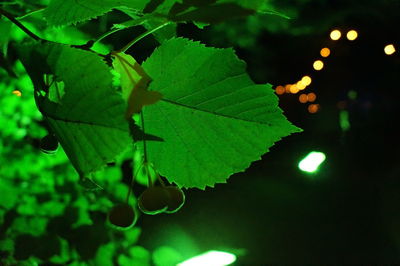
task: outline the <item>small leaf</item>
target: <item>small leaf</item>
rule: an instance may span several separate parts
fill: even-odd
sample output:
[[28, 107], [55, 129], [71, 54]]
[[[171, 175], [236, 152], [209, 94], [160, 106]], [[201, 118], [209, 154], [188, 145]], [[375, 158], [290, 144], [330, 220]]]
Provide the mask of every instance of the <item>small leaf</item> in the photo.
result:
[[132, 56], [128, 55], [124, 53], [113, 53], [114, 60], [113, 61], [113, 66], [116, 72], [120, 74], [120, 79], [123, 98], [127, 101], [128, 105], [126, 113], [126, 119], [130, 119], [133, 114], [138, 113], [142, 110], [143, 106], [154, 104], [160, 100], [162, 96], [159, 92], [149, 91], [147, 89], [148, 85], [151, 80], [150, 78]]

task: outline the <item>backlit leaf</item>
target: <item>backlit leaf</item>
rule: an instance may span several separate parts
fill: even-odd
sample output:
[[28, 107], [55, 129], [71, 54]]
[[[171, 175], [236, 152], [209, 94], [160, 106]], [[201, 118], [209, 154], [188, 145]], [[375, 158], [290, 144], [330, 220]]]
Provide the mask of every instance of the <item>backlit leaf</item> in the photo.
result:
[[114, 68], [120, 75], [120, 79], [123, 98], [127, 101], [128, 105], [126, 113], [126, 118], [129, 119], [134, 113], [138, 113], [142, 110], [143, 106], [154, 104], [160, 100], [162, 96], [159, 92], [151, 91], [147, 90], [148, 85], [151, 80], [150, 78], [132, 56], [128, 55], [124, 53], [112, 53], [114, 58], [113, 63]]
[[200, 43], [181, 38], [176, 38], [164, 43], [143, 63], [143, 67], [153, 80], [148, 89], [162, 93], [163, 97], [160, 102], [143, 110], [147, 133], [160, 136], [165, 142], [147, 142], [148, 160], [153, 163], [156, 169], [171, 182], [175, 182], [178, 186], [202, 188], [223, 182], [234, 173], [244, 171], [252, 162], [261, 158], [275, 142], [290, 134], [301, 130], [287, 121], [278, 105], [278, 100], [270, 85], [255, 85], [245, 71], [246, 64], [237, 58], [232, 49], [224, 49], [208, 48]]
[[[21, 58], [31, 77], [34, 82], [37, 91], [45, 86], [43, 79], [44, 74], [54, 74], [59, 82], [64, 82], [64, 94], [61, 99], [55, 102], [47, 96], [37, 96], [37, 103], [40, 110], [78, 173], [85, 176], [91, 172], [101, 169], [106, 164], [113, 161], [115, 157], [126, 149], [130, 144], [129, 127], [123, 116], [126, 106], [121, 96], [112, 85], [112, 77], [109, 68], [101, 57], [91, 52], [69, 47], [65, 45], [49, 44], [25, 46], [20, 47]], [[38, 60], [43, 63], [38, 68], [37, 64]]]

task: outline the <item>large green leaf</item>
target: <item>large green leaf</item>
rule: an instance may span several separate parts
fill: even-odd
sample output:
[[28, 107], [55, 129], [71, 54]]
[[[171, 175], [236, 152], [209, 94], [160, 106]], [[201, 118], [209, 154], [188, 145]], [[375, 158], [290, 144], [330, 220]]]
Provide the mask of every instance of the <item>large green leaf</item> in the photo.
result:
[[46, 18], [49, 24], [56, 26], [66, 25], [73, 24], [87, 20], [91, 19], [104, 14], [108, 12], [114, 8], [123, 6], [138, 10], [142, 10], [145, 6], [147, 2], [146, 0], [66, 0], [52, 0], [49, 5], [44, 11], [44, 15]]
[[109, 68], [101, 57], [92, 52], [74, 48], [64, 45], [50, 44], [32, 46], [24, 46], [20, 48], [21, 58], [35, 84], [36, 90], [43, 89], [43, 73], [49, 73], [54, 74], [58, 81], [64, 84], [64, 93], [59, 101], [53, 101], [47, 96], [38, 96], [37, 103], [40, 110], [54, 132], [76, 170], [82, 175], [86, 175], [101, 168], [107, 163], [113, 161], [115, 157], [127, 148], [131, 142], [128, 124], [124, 117], [126, 105], [120, 94], [115, 89], [112, 84], [112, 77]]
[[153, 80], [148, 89], [162, 92], [163, 98], [160, 102], [144, 108], [143, 113], [146, 132], [161, 137], [165, 142], [147, 142], [148, 157], [158, 171], [170, 181], [176, 183], [180, 186], [201, 188], [224, 182], [231, 174], [245, 170], [252, 162], [261, 158], [275, 142], [292, 133], [302, 131], [287, 121], [278, 105], [278, 100], [270, 85], [256, 85], [245, 72], [246, 64], [237, 58], [232, 49], [224, 49], [208, 48], [200, 43], [181, 38], [174, 38], [164, 43], [143, 63], [143, 67]]

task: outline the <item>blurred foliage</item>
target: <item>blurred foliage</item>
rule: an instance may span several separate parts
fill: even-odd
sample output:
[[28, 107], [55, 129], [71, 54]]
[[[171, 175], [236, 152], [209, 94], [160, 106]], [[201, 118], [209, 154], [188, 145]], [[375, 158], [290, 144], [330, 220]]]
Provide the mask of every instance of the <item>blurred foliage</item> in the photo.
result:
[[[140, 235], [140, 229], [136, 227], [128, 231], [120, 231], [112, 229], [106, 223], [107, 212], [113, 205], [124, 201], [129, 187], [122, 182], [121, 166], [127, 155], [123, 157], [113, 166], [108, 167], [93, 177], [105, 190], [93, 191], [86, 190], [78, 184], [78, 176], [61, 148], [54, 156], [40, 152], [39, 140], [47, 134], [47, 129], [35, 104], [33, 94], [33, 86], [22, 65], [8, 49], [8, 42], [20, 42], [26, 35], [8, 21], [1, 19], [0, 24], [1, 33], [0, 38], [1, 54], [0, 69], [0, 238], [0, 265], [117, 265], [150, 265], [150, 252], [136, 244]], [[49, 28], [40, 32], [46, 37], [65, 43], [83, 43], [86, 39], [85, 34], [73, 27], [66, 27], [61, 30]], [[32, 6], [45, 2], [31, 1]], [[15, 13], [23, 13], [24, 10], [14, 9]], [[98, 49], [108, 49], [103, 45]], [[29, 19], [36, 19], [33, 14]], [[35, 31], [32, 25], [31, 30]]]
[[[118, 231], [108, 228], [106, 222], [106, 214], [113, 205], [124, 201], [129, 187], [122, 182], [122, 173], [120, 168], [123, 158], [114, 166], [108, 167], [94, 178], [105, 189], [98, 191], [87, 191], [78, 184], [78, 177], [62, 150], [53, 155], [41, 154], [38, 140], [46, 134], [46, 129], [41, 121], [41, 116], [34, 103], [32, 84], [18, 61], [12, 63], [12, 67], [19, 79], [11, 79], [3, 69], [0, 70], [0, 102], [1, 106], [0, 135], [0, 226], [0, 260], [7, 265], [35, 265], [44, 263], [56, 265], [84, 265], [92, 263], [96, 265], [115, 265], [114, 261], [124, 261], [119, 265], [148, 265], [150, 256], [148, 251], [141, 247], [135, 246], [141, 231], [138, 227], [128, 231]], [[20, 97], [12, 93], [16, 89], [22, 92]]]

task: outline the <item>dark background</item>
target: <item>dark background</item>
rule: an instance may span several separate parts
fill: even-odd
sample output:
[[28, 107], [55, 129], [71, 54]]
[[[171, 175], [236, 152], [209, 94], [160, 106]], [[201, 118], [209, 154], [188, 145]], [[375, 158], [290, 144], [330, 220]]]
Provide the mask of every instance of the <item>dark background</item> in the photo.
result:
[[[400, 1], [278, 1], [276, 5], [290, 13], [290, 7], [297, 12], [284, 30], [273, 30], [277, 19], [268, 15], [262, 23], [271, 24], [246, 37], [256, 40], [252, 45], [240, 45], [231, 35], [241, 39], [253, 29], [243, 28], [244, 20], [239, 20], [217, 27], [207, 27], [201, 31], [190, 25], [179, 26], [179, 35], [202, 41], [207, 44], [220, 47], [234, 46], [239, 56], [248, 63], [248, 70], [255, 82], [282, 85], [295, 82], [308, 73], [314, 80], [305, 91], [317, 93], [317, 102], [322, 107], [316, 115], [308, 113], [306, 104], [298, 102], [298, 95], [286, 94], [280, 96], [280, 105], [289, 120], [305, 131], [288, 137], [277, 143], [261, 161], [254, 162], [246, 172], [233, 175], [226, 184], [217, 184], [214, 189], [186, 191], [187, 201], [182, 210], [174, 215], [142, 216], [137, 225], [144, 229], [139, 243], [150, 250], [161, 245], [169, 245], [186, 254], [191, 251], [194, 255], [212, 249], [229, 250], [239, 255], [236, 265], [294, 264], [332, 263], [336, 265], [347, 263], [353, 264], [400, 263], [400, 183], [398, 117], [399, 111], [399, 51], [388, 57], [383, 51], [384, 46], [392, 42], [399, 50]], [[310, 176], [299, 171], [297, 164], [307, 153], [314, 150], [325, 152], [327, 159], [317, 174]], [[319, 52], [322, 47], [331, 48], [331, 55], [325, 60], [324, 70], [316, 72], [312, 68], [312, 62], [320, 58]], [[349, 131], [342, 131], [339, 124], [339, 113], [342, 109], [348, 111], [351, 127]], [[335, 28], [342, 30], [342, 38], [338, 41], [329, 40], [329, 32]], [[358, 30], [358, 39], [352, 42], [347, 40], [345, 34], [350, 29]], [[350, 90], [357, 92], [357, 98], [353, 100], [347, 97]], [[138, 52], [141, 47], [134, 47]]]

